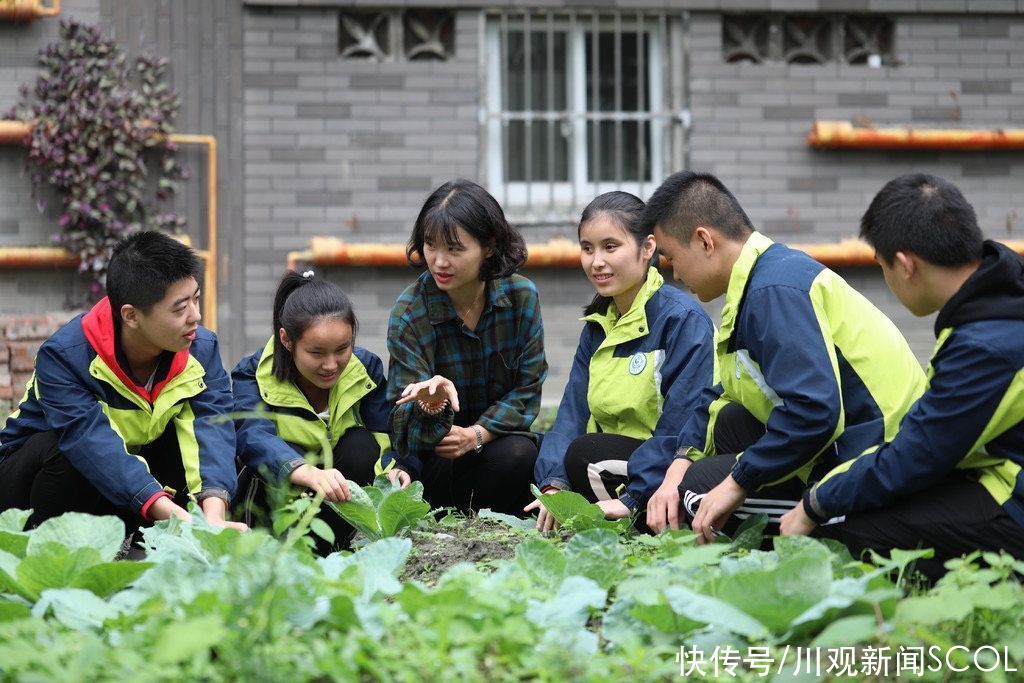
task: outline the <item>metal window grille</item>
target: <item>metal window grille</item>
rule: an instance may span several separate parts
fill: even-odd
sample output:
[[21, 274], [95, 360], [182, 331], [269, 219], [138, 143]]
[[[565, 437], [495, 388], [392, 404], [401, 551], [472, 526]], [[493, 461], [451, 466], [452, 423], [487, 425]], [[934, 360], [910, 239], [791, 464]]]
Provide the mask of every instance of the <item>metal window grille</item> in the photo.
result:
[[683, 103], [684, 15], [637, 13], [494, 11], [484, 14], [481, 65], [483, 101], [481, 106], [482, 176], [508, 213], [520, 223], [555, 223], [575, 220], [583, 206], [600, 193], [619, 188], [645, 197], [672, 170], [682, 168], [687, 116]]

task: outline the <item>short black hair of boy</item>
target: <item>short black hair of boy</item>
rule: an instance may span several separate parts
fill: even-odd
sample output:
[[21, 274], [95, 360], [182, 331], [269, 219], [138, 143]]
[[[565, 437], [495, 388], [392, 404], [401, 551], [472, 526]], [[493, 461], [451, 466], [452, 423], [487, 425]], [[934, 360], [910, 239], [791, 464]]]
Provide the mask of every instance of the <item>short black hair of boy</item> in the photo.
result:
[[499, 203], [480, 185], [465, 179], [454, 179], [441, 185], [426, 200], [416, 220], [406, 251], [410, 265], [421, 268], [425, 262], [423, 247], [426, 242], [435, 241], [452, 246], [459, 245], [456, 229], [461, 227], [485, 248], [491, 247], [493, 253], [484, 259], [480, 269], [480, 280], [485, 281], [510, 276], [527, 260], [527, 248], [521, 234], [508, 222]]
[[687, 244], [698, 226], [714, 227], [729, 240], [737, 241], [744, 239], [753, 231], [751, 221], [735, 197], [718, 178], [711, 174], [682, 171], [671, 175], [661, 184], [648, 201], [641, 220], [641, 226], [650, 233], [657, 226], [683, 244]]
[[189, 247], [166, 234], [154, 231], [139, 231], [125, 238], [114, 247], [109, 263], [106, 278], [106, 289], [115, 319], [119, 319], [121, 307], [126, 304], [130, 304], [143, 313], [149, 313], [153, 306], [164, 297], [169, 286], [185, 278], [194, 277], [198, 283], [202, 276], [203, 265], [197, 254]]
[[890, 181], [876, 194], [861, 220], [860, 235], [887, 264], [891, 265], [897, 252], [910, 252], [935, 265], [953, 267], [974, 263], [981, 258], [984, 238], [977, 222], [975, 211], [956, 186], [943, 178], [925, 173], [915, 173], [900, 176]]

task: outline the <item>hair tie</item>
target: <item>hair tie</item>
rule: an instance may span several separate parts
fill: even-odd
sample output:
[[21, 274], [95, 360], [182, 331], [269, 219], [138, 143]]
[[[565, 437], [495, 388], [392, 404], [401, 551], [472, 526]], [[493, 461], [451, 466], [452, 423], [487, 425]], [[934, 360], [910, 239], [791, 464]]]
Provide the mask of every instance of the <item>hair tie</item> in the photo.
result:
[[308, 279], [312, 279], [314, 276], [314, 271], [312, 270], [308, 270], [302, 273], [302, 277]]

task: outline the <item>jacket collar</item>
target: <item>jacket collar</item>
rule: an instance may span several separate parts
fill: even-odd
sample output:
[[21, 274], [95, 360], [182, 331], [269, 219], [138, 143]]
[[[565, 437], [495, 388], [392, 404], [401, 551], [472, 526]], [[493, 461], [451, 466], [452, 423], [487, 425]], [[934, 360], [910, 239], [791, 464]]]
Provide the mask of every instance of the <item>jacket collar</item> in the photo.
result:
[[[424, 271], [419, 278], [424, 293], [428, 314], [428, 318], [431, 325], [441, 324], [459, 317], [457, 312], [448, 295], [437, 287], [436, 283], [428, 271]], [[507, 279], [501, 278], [485, 282], [485, 299], [484, 312], [496, 307], [511, 307], [512, 301], [509, 292], [510, 287]]]
[[628, 311], [621, 316], [614, 301], [610, 302], [605, 313], [596, 312], [581, 318], [582, 321], [598, 323], [604, 331], [607, 339], [602, 344], [608, 343], [616, 345], [643, 336], [649, 332], [646, 305], [664, 284], [664, 278], [655, 267], [649, 267], [646, 279]]
[[166, 376], [149, 391], [134, 381], [117, 360], [117, 335], [115, 331], [113, 315], [109, 298], [104, 296], [81, 320], [83, 332], [90, 345], [102, 361], [128, 389], [152, 404], [165, 386], [175, 377], [183, 371], [188, 362], [190, 353], [187, 349], [175, 353], [172, 358], [170, 368]]
[[738, 310], [752, 272], [757, 261], [764, 252], [773, 245], [774, 241], [759, 232], [754, 231], [748, 238], [732, 268], [721, 315], [722, 321], [719, 329], [718, 340], [719, 345], [727, 345], [735, 327]]
[[1002, 244], [986, 239], [983, 248], [982, 259], [977, 269], [939, 311], [934, 324], [935, 335], [939, 336], [942, 330], [949, 327], [955, 327], [968, 322], [991, 319], [1024, 319], [1024, 260], [1014, 251]]
[[[274, 341], [273, 336], [265, 346], [258, 363], [256, 377], [260, 393], [265, 402], [276, 407], [296, 407], [313, 411], [312, 406], [301, 390], [294, 382], [278, 379], [273, 373], [273, 357]], [[359, 392], [358, 399], [376, 387], [363, 364], [353, 351], [345, 368], [337, 381], [330, 391], [328, 399], [328, 411], [334, 415], [342, 397], [354, 386], [363, 386], [365, 390]], [[368, 381], [371, 386], [366, 388]]]

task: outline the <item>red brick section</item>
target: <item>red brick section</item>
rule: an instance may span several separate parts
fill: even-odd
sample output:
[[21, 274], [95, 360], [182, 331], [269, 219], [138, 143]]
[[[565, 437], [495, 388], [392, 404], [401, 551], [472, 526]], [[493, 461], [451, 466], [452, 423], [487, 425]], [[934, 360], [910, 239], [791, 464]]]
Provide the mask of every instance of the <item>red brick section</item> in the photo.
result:
[[0, 315], [0, 425], [4, 422], [9, 414], [15, 410], [18, 402], [24, 394], [26, 384], [33, 371], [35, 356], [41, 343], [78, 312], [59, 312], [57, 313]]

